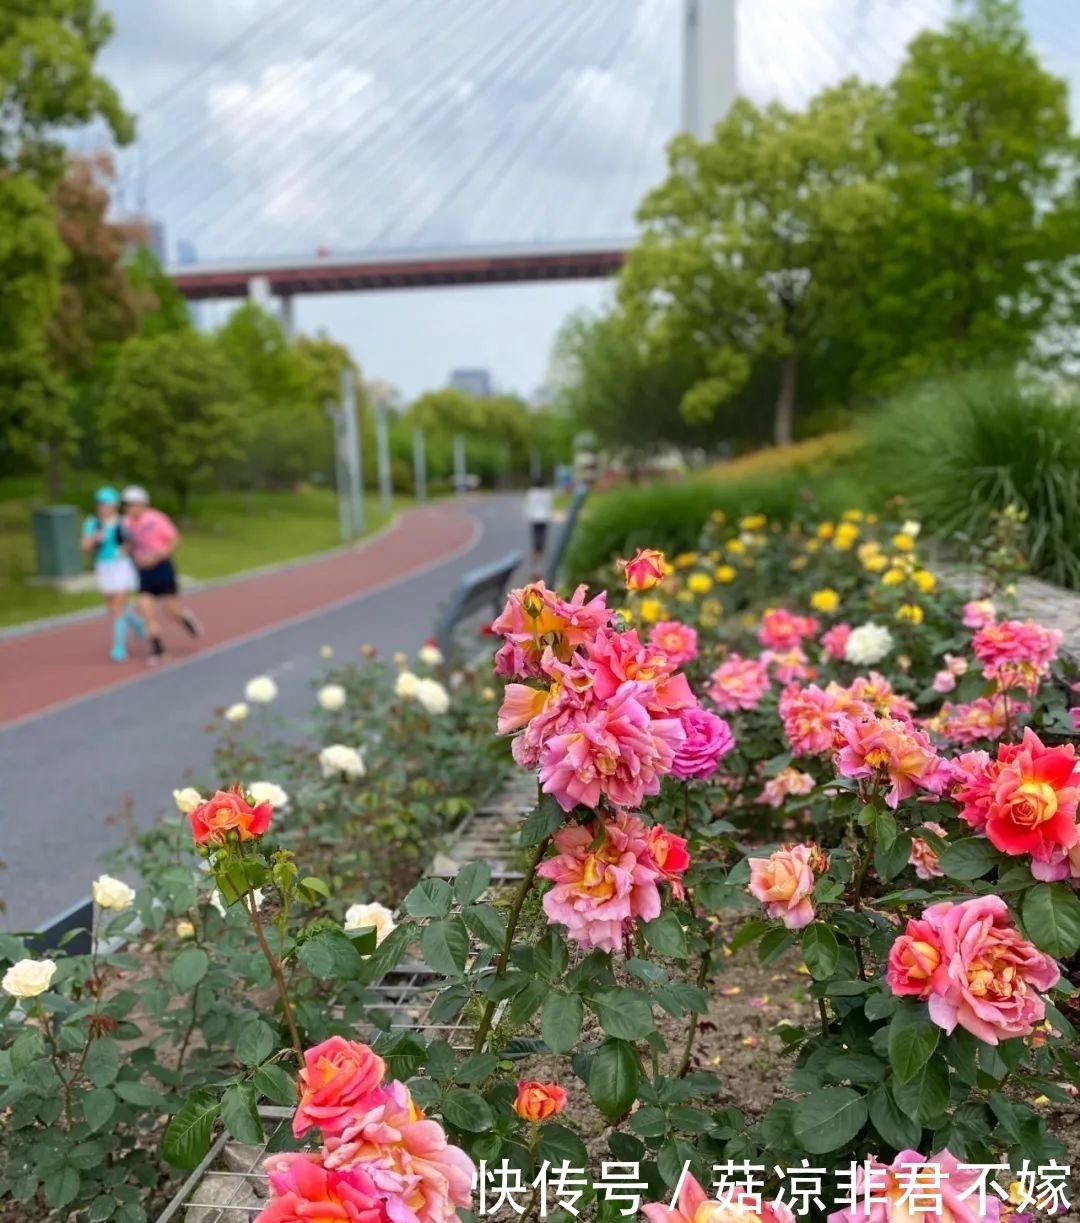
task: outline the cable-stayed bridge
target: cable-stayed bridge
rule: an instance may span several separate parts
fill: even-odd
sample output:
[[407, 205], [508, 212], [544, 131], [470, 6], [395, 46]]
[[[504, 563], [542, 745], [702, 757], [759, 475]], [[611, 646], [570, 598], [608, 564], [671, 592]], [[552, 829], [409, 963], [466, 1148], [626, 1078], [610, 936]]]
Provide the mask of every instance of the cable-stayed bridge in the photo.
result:
[[[249, 18], [183, 79], [133, 105], [140, 117], [140, 145], [124, 164], [128, 188], [187, 253], [169, 266], [184, 294], [195, 300], [243, 296], [256, 287], [282, 298], [287, 312], [295, 294], [605, 276], [617, 268], [634, 232], [634, 213], [645, 191], [665, 173], [665, 144], [682, 127], [706, 134], [737, 93], [799, 106], [821, 87], [852, 74], [883, 82], [896, 69], [907, 43], [920, 29], [944, 23], [953, 0], [621, 0], [350, 0], [247, 0]], [[1080, 8], [1068, 23], [1067, 41], [1080, 46]], [[1043, 9], [1053, 0], [1025, 0]]]

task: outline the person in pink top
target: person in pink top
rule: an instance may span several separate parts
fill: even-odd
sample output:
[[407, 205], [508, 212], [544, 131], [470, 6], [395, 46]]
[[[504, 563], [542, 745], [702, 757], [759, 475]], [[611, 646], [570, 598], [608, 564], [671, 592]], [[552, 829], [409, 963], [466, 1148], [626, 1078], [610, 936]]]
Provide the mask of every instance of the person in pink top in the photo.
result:
[[162, 604], [166, 615], [181, 625], [192, 637], [200, 635], [202, 628], [194, 613], [180, 604], [177, 577], [172, 557], [180, 541], [180, 533], [172, 521], [165, 513], [150, 506], [149, 493], [139, 486], [128, 486], [121, 495], [125, 512], [125, 530], [131, 555], [139, 574], [138, 608], [148, 630], [150, 645], [149, 663], [159, 662], [165, 653], [157, 610], [158, 602]]

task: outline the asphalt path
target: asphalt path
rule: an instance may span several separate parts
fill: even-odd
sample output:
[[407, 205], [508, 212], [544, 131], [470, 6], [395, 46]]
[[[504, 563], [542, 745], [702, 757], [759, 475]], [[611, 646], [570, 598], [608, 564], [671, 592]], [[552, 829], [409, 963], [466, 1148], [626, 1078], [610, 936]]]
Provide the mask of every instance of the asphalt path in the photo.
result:
[[313, 684], [329, 665], [320, 656], [320, 647], [331, 646], [337, 662], [356, 658], [359, 646], [368, 641], [384, 656], [399, 650], [414, 652], [431, 633], [435, 617], [466, 570], [528, 546], [517, 498], [497, 497], [475, 501], [467, 508], [478, 529], [468, 549], [351, 600], [171, 663], [136, 680], [0, 728], [0, 857], [7, 867], [0, 875], [0, 896], [6, 904], [6, 929], [32, 930], [86, 897], [106, 853], [124, 840], [124, 827], [113, 818], [126, 807], [137, 826], [147, 827], [172, 807], [171, 793], [211, 764], [214, 742], [206, 727], [214, 711], [242, 699], [245, 683], [254, 675], [271, 674], [280, 689], [272, 713], [285, 718], [306, 718], [313, 702]]

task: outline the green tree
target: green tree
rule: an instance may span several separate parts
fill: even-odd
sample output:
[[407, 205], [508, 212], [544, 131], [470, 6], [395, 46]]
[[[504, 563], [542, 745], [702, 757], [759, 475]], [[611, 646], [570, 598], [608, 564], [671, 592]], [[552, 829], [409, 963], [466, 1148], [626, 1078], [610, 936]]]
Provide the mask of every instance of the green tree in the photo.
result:
[[776, 362], [774, 440], [781, 444], [792, 440], [800, 362], [828, 329], [834, 304], [857, 286], [863, 253], [887, 223], [879, 137], [883, 120], [882, 91], [850, 80], [815, 97], [805, 112], [794, 112], [775, 104], [762, 108], [740, 99], [707, 143], [682, 134], [671, 143], [668, 179], [647, 196], [638, 215], [645, 229], [621, 276], [621, 299], [635, 326], [640, 326], [653, 354], [693, 353], [703, 369], [681, 401], [687, 420], [705, 421], [746, 387], [756, 364]]
[[103, 452], [116, 473], [171, 489], [185, 513], [194, 487], [214, 476], [224, 464], [242, 457], [253, 425], [242, 379], [230, 365], [214, 339], [193, 331], [130, 339], [121, 347], [108, 396], [100, 406], [98, 421]]
[[914, 40], [890, 90], [884, 148], [891, 167], [892, 224], [884, 232], [865, 270], [877, 296], [874, 308], [860, 323], [864, 347], [862, 383], [872, 386], [906, 376], [1022, 357], [1064, 293], [1075, 311], [1076, 288], [1067, 278], [1080, 217], [1075, 180], [1078, 146], [1071, 132], [1066, 83], [1045, 71], [1031, 47], [1015, 0], [973, 0], [941, 31], [925, 31]]
[[66, 160], [64, 146], [56, 137], [57, 131], [103, 120], [117, 143], [126, 144], [134, 137], [134, 126], [113, 87], [95, 71], [95, 58], [114, 33], [112, 18], [99, 11], [95, 0], [15, 0], [0, 7], [0, 169], [6, 174], [25, 174], [48, 190], [63, 175]]
[[171, 332], [187, 331], [192, 329], [191, 315], [186, 301], [173, 282], [165, 273], [158, 259], [145, 243], [139, 243], [129, 253], [125, 265], [127, 276], [131, 284], [139, 294], [143, 305], [138, 322], [139, 334], [150, 337]]
[[625, 461], [633, 473], [641, 469], [661, 448], [672, 447], [687, 449], [712, 447], [724, 423], [716, 419], [704, 423], [687, 421], [679, 407], [701, 370], [701, 362], [682, 345], [650, 350], [625, 314], [614, 310], [604, 315], [577, 314], [566, 321], [556, 340], [551, 371], [557, 405], [578, 429], [593, 433], [600, 447]]

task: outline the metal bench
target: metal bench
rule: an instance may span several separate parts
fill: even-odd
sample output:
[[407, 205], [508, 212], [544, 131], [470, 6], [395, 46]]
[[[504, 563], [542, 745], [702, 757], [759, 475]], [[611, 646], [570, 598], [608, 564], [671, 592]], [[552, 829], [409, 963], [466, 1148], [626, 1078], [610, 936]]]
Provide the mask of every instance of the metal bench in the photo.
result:
[[454, 629], [464, 621], [482, 611], [490, 611], [492, 620], [501, 611], [511, 579], [522, 560], [522, 552], [511, 552], [495, 562], [468, 572], [463, 576], [453, 598], [439, 617], [435, 629], [435, 639], [444, 658], [449, 662], [454, 653]]
[[553, 589], [557, 583], [560, 568], [564, 558], [578, 517], [589, 490], [587, 485], [579, 484], [575, 490], [566, 516], [547, 562], [544, 574], [545, 585]]

